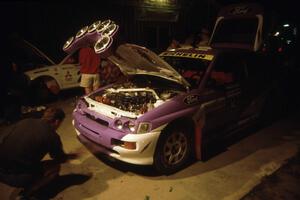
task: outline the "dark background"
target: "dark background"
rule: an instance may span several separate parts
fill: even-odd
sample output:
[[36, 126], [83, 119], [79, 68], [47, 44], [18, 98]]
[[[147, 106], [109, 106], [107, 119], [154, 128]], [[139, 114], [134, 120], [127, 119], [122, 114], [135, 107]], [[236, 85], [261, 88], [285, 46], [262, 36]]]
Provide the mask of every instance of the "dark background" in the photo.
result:
[[[18, 92], [25, 92], [20, 86], [24, 86], [23, 82], [16, 81], [15, 75], [20, 75], [21, 70], [17, 73], [12, 72], [12, 62], [16, 63], [19, 69], [25, 68], [28, 69], [29, 64], [34, 64], [33, 59], [22, 51], [17, 52], [16, 48], [12, 48], [12, 43], [18, 43], [19, 39], [25, 39], [34, 45], [58, 64], [67, 54], [61, 49], [68, 38], [75, 35], [81, 28], [92, 23], [97, 20], [111, 19], [120, 25], [119, 35], [127, 42], [144, 46], [158, 53], [167, 48], [172, 38], [175, 38], [181, 42], [193, 33], [199, 33], [203, 27], [211, 31], [213, 27], [217, 14], [221, 7], [232, 3], [255, 2], [261, 3], [270, 18], [278, 22], [292, 22], [299, 23], [298, 19], [299, 13], [298, 7], [294, 1], [290, 0], [281, 1], [263, 0], [250, 1], [218, 0], [110, 0], [108, 1], [102, 0], [96, 1], [68, 1], [64, 2], [36, 1], [4, 1], [0, 2], [0, 20], [1, 24], [0, 37], [1, 58], [0, 59], [0, 90], [1, 96], [0, 117], [1, 119], [1, 110], [9, 104], [14, 104], [14, 101], [19, 101], [18, 94], [7, 96], [10, 92], [9, 88], [18, 88]], [[291, 98], [296, 102], [299, 98], [294, 98], [296, 94], [292, 91], [298, 91], [298, 79], [300, 72], [299, 62], [296, 55], [291, 55], [285, 60], [291, 60], [293, 69], [286, 72], [290, 75], [286, 84], [288, 87]], [[278, 58], [278, 51], [277, 54], [271, 58]], [[298, 52], [296, 47], [292, 53]]]
[[116, 21], [120, 25], [122, 37], [128, 42], [134, 43], [145, 46], [155, 51], [159, 51], [167, 47], [171, 39], [175, 37], [182, 40], [190, 34], [200, 31], [203, 26], [211, 30], [218, 11], [222, 6], [233, 3], [248, 2], [258, 2], [262, 4], [267, 11], [274, 12], [280, 19], [298, 21], [298, 7], [295, 2], [290, 0], [282, 1], [261, 0], [253, 1], [211, 0], [165, 0], [166, 3], [162, 5], [156, 3], [164, 0], [115, 0], [105, 1], [101, 1], [75, 1], [59, 2], [25, 1], [5, 1], [0, 3], [2, 52], [6, 52], [6, 45], [10, 42], [9, 38], [17, 36], [31, 42], [55, 61], [58, 62], [66, 55], [62, 50], [62, 46], [69, 37], [75, 35], [77, 31], [85, 25], [89, 25], [97, 20], [111, 19]]

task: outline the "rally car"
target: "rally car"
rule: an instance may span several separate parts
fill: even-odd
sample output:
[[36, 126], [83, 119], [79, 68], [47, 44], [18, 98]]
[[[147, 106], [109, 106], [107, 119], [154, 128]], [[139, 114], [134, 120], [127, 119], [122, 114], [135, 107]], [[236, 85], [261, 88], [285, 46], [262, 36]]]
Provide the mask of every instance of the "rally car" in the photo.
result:
[[276, 96], [269, 96], [272, 86], [276, 86], [271, 80], [271, 72], [267, 70], [262, 70], [253, 52], [229, 50], [217, 50], [208, 48], [196, 49], [178, 49], [174, 51], [161, 52], [160, 57], [146, 48], [129, 44], [123, 44], [116, 50], [118, 56], [111, 56], [110, 59], [129, 77], [116, 84], [110, 85], [80, 99], [76, 108], [73, 113], [74, 119], [73, 123], [79, 138], [82, 142], [98, 152], [103, 152], [119, 160], [130, 163], [142, 165], [153, 165], [160, 171], [164, 173], [171, 173], [183, 167], [194, 153], [201, 159], [201, 151], [204, 146], [215, 139], [219, 139], [248, 125], [263, 116], [267, 104], [271, 98], [279, 100], [280, 94]]
[[19, 62], [17, 66], [22, 73], [26, 76], [28, 89], [28, 94], [32, 100], [36, 100], [37, 103], [46, 101], [51, 94], [57, 94], [61, 90], [69, 89], [70, 88], [79, 87], [80, 77], [80, 68], [78, 60], [78, 52], [73, 52], [67, 56], [58, 63], [55, 62], [40, 50], [29, 42], [25, 40], [17, 38], [19, 39], [15, 40], [13, 45], [14, 51], [14, 55]]
[[[122, 44], [108, 54], [108, 59], [116, 65], [127, 77], [114, 84], [106, 86], [80, 99], [73, 113], [73, 124], [80, 141], [96, 153], [101, 152], [124, 162], [141, 165], [152, 165], [159, 171], [167, 174], [175, 172], [185, 166], [193, 155], [198, 159], [202, 158], [204, 149], [214, 141], [222, 139], [254, 123], [268, 119], [280, 113], [283, 107], [282, 97], [284, 97], [279, 80], [274, 78], [279, 75], [276, 65], [272, 64], [268, 57], [259, 51], [262, 44], [262, 29], [263, 19], [260, 8], [251, 4], [227, 7], [221, 12], [216, 24], [208, 47], [171, 49], [158, 55], [147, 48], [132, 44]], [[101, 54], [107, 50], [114, 38], [109, 34], [116, 30], [116, 25], [109, 25], [106, 20], [104, 25], [100, 22], [95, 23], [79, 32], [82, 37], [72, 38], [66, 42], [66, 51], [72, 51], [80, 46], [95, 43], [94, 50]], [[244, 21], [250, 28], [246, 31], [240, 29]], [[224, 38], [222, 33], [226, 33]]]

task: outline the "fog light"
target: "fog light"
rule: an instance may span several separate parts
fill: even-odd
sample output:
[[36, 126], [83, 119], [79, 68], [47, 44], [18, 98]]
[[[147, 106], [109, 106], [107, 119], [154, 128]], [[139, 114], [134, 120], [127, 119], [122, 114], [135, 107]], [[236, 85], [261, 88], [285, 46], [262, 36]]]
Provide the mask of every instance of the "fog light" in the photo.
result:
[[126, 149], [132, 150], [136, 149], [136, 142], [121, 141], [121, 140], [116, 139], [112, 139], [111, 142], [112, 145], [119, 146]]

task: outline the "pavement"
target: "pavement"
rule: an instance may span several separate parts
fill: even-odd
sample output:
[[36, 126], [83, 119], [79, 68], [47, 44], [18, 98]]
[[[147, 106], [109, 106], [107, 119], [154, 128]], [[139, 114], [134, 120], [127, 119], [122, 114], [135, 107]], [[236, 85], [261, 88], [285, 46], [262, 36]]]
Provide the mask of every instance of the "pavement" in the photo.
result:
[[264, 178], [259, 185], [255, 186], [251, 191], [242, 198], [242, 200], [260, 200], [264, 199], [281, 200], [300, 200], [300, 192], [299, 188], [300, 182], [300, 152], [298, 152], [296, 156], [290, 159], [273, 174]]
[[[135, 166], [115, 161], [103, 156], [95, 156], [90, 152], [77, 140], [75, 131], [71, 123], [72, 119], [71, 113], [75, 105], [75, 98], [57, 100], [54, 104], [63, 108], [66, 113], [66, 118], [58, 132], [61, 136], [64, 146], [66, 152], [80, 152], [81, 156], [77, 159], [62, 165], [60, 176], [56, 181], [48, 186], [39, 194], [49, 199], [62, 200], [108, 200], [112, 199], [121, 200], [159, 200], [164, 199], [169, 200], [238, 200], [244, 198], [256, 188], [260, 186], [265, 179], [276, 173], [291, 159], [296, 156], [299, 149], [300, 141], [300, 115], [296, 114], [292, 115], [273, 123], [269, 126], [258, 129], [249, 130], [243, 137], [229, 145], [224, 149], [211, 156], [208, 160], [202, 161], [196, 161], [192, 163], [184, 169], [174, 174], [166, 176], [155, 173], [151, 166]], [[20, 189], [11, 187], [0, 183], [0, 200], [14, 199]]]

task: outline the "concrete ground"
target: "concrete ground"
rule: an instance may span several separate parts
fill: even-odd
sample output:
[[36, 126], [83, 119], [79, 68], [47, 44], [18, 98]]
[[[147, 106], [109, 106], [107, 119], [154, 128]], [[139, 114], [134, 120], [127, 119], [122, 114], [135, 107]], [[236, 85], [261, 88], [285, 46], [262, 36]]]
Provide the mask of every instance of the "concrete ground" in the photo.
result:
[[241, 199], [243, 200], [261, 200], [265, 199], [280, 200], [300, 200], [300, 192], [299, 188], [300, 182], [300, 152], [298, 152], [296, 156], [289, 159], [287, 163], [286, 163], [278, 170], [273, 174], [263, 179], [261, 183], [252, 189], [246, 196]]
[[[65, 120], [58, 131], [61, 136], [66, 152], [81, 152], [81, 157], [68, 163], [62, 164], [61, 176], [56, 181], [41, 192], [42, 196], [46, 196], [51, 199], [62, 200], [79, 200], [83, 199], [88, 200], [108, 200], [112, 199], [121, 200], [158, 200], [162, 199], [179, 200], [217, 200], [221, 199], [228, 200], [237, 200], [243, 197], [256, 186], [261, 182], [264, 177], [269, 176], [282, 166], [287, 160], [295, 155], [299, 149], [300, 139], [300, 119], [299, 115], [294, 115], [279, 121], [267, 127], [253, 131], [249, 134], [233, 144], [228, 146], [226, 150], [218, 153], [210, 158], [206, 161], [198, 161], [193, 163], [186, 168], [172, 175], [166, 176], [156, 174], [151, 167], [145, 166], [133, 166], [118, 162], [112, 161], [104, 157], [97, 157], [89, 152], [76, 138], [76, 135], [71, 123], [71, 113], [75, 105], [74, 97], [69, 99], [59, 100], [55, 104], [63, 107], [67, 115]], [[0, 199], [3, 200], [15, 198], [19, 190], [0, 183]]]

